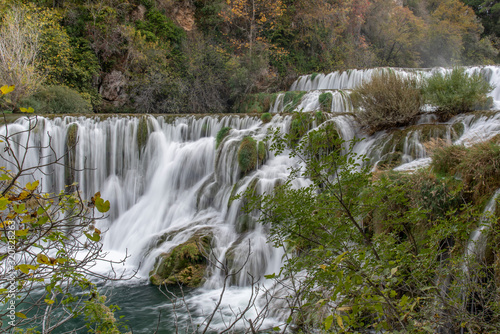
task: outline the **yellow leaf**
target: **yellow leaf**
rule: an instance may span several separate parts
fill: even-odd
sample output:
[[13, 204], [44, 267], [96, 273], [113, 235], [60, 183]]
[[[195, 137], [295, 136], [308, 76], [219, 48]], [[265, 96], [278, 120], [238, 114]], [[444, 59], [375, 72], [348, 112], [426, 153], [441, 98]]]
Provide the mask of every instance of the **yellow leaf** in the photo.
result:
[[25, 319], [27, 319], [27, 316], [24, 314], [20, 312], [15, 312], [15, 315], [20, 318]]
[[16, 230], [15, 233], [16, 236], [26, 236], [28, 234], [29, 230], [30, 229], [24, 229], [20, 230]]
[[46, 264], [50, 265], [51, 263], [49, 259], [46, 255], [40, 253], [40, 254], [37, 255], [37, 262], [42, 264]]
[[339, 325], [343, 330], [344, 328], [343, 321], [341, 316], [337, 314], [335, 314], [338, 326]]
[[35, 182], [31, 183], [27, 183], [26, 185], [26, 189], [30, 190], [28, 191], [33, 191], [38, 187], [39, 183], [39, 182], [37, 179]]
[[13, 91], [15, 87], [14, 85], [9, 86], [7, 85], [3, 85], [5, 86], [0, 87], [0, 92], [1, 90], [2, 95], [5, 95]]
[[54, 303], [54, 300], [48, 299], [44, 299], [45, 302], [50, 305]]
[[327, 267], [327, 266], [323, 264], [319, 266], [321, 269], [325, 271]]
[[30, 106], [27, 110], [27, 108], [22, 108], [21, 106], [20, 110], [21, 112], [28, 113], [33, 113], [34, 111], [35, 110], [31, 107]]

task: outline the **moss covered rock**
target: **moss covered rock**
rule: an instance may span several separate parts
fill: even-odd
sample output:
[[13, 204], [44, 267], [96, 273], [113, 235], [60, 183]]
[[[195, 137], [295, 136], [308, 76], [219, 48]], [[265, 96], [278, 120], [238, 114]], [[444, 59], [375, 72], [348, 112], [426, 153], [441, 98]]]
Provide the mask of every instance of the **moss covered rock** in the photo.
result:
[[270, 113], [266, 112], [267, 113], [262, 114], [261, 119], [263, 123], [269, 123], [272, 119], [272, 115]]
[[332, 101], [333, 97], [331, 93], [329, 93], [331, 92], [321, 93], [318, 99], [320, 106], [320, 110], [326, 112], [330, 112], [331, 110]]
[[258, 147], [258, 159], [260, 164], [263, 164], [265, 161], [267, 156], [267, 152], [265, 143], [261, 141], [259, 141], [258, 144], [257, 149]]
[[73, 123], [68, 127], [66, 135], [66, 147], [65, 158], [64, 162], [65, 170], [65, 185], [69, 187], [65, 188], [67, 192], [72, 192], [75, 190], [73, 184], [75, 181], [76, 147], [78, 140], [78, 127], [77, 123]]
[[255, 140], [251, 137], [245, 137], [242, 141], [238, 150], [238, 160], [240, 168], [243, 173], [246, 173], [256, 168], [258, 159], [257, 144]]
[[176, 285], [180, 284], [189, 287], [198, 287], [204, 283], [207, 264], [207, 257], [210, 251], [211, 242], [213, 237], [210, 231], [200, 230], [195, 233], [190, 239], [174, 248], [169, 253], [164, 253], [157, 257], [154, 268], [150, 273], [150, 282], [154, 285]]
[[220, 130], [219, 130], [216, 136], [216, 149], [218, 148], [220, 144], [223, 140], [229, 133], [231, 129], [231, 127], [224, 127]]
[[140, 153], [145, 146], [146, 146], [148, 139], [149, 135], [148, 122], [147, 116], [144, 116], [140, 118], [137, 128], [137, 137], [136, 137], [138, 149]]

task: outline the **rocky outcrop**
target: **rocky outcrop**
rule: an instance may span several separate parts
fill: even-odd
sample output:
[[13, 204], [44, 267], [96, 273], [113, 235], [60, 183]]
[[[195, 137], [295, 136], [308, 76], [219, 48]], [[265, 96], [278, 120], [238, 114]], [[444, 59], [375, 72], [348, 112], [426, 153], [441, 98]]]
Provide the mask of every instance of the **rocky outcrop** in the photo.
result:
[[128, 83], [127, 79], [123, 73], [119, 71], [113, 71], [110, 73], [106, 74], [102, 81], [99, 91], [104, 100], [110, 103], [115, 107], [120, 107], [124, 105], [128, 98], [126, 92], [126, 88]]
[[150, 282], [154, 285], [181, 285], [189, 287], [199, 287], [205, 282], [205, 274], [207, 267], [207, 257], [210, 252], [211, 243], [213, 236], [211, 232], [205, 229], [201, 229], [195, 233], [192, 237], [185, 242], [177, 246], [167, 253], [164, 253], [157, 257], [154, 268], [150, 273]]

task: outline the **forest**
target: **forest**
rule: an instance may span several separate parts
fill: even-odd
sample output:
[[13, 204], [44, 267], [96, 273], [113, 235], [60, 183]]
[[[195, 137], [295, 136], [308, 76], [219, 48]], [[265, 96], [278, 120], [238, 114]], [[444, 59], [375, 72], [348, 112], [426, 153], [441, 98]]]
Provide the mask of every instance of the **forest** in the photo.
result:
[[20, 104], [32, 107], [40, 113], [68, 112], [68, 105], [76, 113], [98, 112], [145, 113], [220, 113], [241, 111], [241, 103], [249, 93], [271, 93], [286, 90], [299, 75], [378, 66], [421, 67], [492, 64], [498, 61], [500, 4], [495, 1], [467, 0], [311, 0], [129, 0], [62, 0], [24, 1], [2, 0], [0, 4], [1, 20], [0, 37], [0, 78], [17, 87], [9, 102], [1, 106], [3, 110], [17, 111]]

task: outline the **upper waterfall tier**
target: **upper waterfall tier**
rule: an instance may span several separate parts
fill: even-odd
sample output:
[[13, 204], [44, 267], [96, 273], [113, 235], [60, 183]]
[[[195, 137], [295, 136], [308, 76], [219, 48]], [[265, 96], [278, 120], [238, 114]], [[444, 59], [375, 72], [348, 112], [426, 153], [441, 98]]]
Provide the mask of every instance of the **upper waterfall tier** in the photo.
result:
[[[326, 74], [313, 74], [300, 76], [292, 85], [289, 91], [303, 91], [326, 90], [350, 90], [356, 88], [364, 82], [369, 80], [373, 74], [379, 71], [392, 71], [401, 75], [408, 76], [413, 75], [427, 77], [437, 72], [445, 73], [451, 71], [451, 68], [435, 67], [437, 68], [423, 69], [380, 68], [357, 70], [337, 71]], [[495, 108], [500, 108], [500, 66], [475, 66], [473, 67], [466, 67], [466, 72], [471, 74], [474, 73], [481, 73], [484, 77], [495, 89], [490, 93], [495, 103]]]

